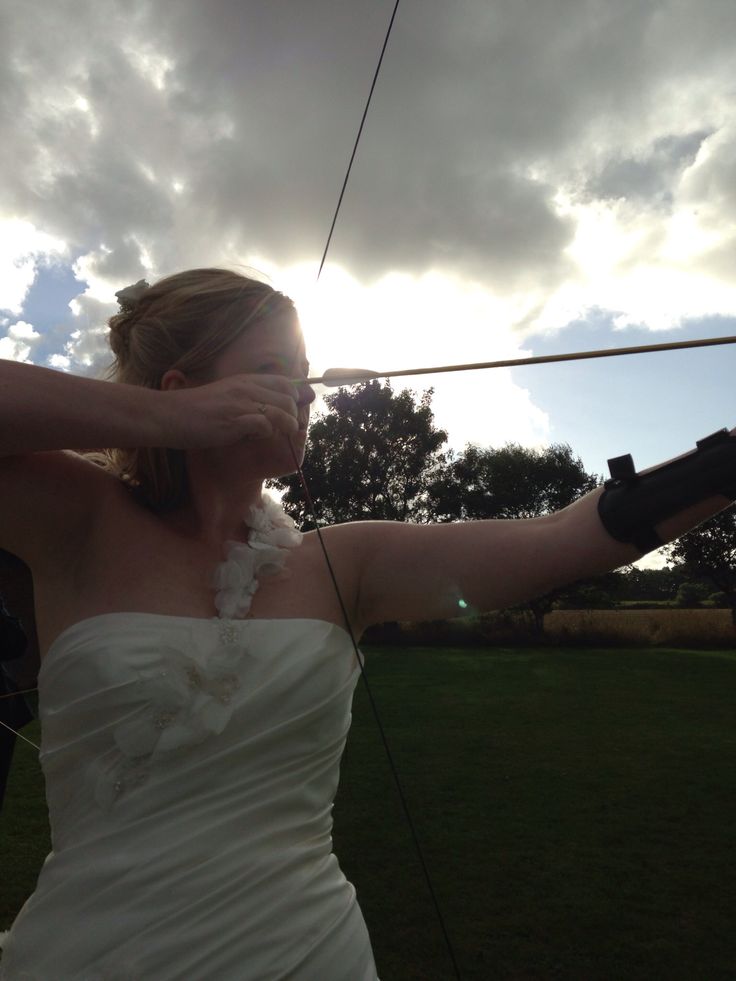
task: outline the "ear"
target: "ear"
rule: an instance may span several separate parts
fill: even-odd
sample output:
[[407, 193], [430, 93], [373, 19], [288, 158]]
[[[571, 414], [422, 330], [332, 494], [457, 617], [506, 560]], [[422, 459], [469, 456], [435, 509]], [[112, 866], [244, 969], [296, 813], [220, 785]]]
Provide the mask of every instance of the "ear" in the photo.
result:
[[160, 390], [164, 391], [189, 387], [190, 383], [184, 374], [179, 369], [168, 369], [161, 378]]

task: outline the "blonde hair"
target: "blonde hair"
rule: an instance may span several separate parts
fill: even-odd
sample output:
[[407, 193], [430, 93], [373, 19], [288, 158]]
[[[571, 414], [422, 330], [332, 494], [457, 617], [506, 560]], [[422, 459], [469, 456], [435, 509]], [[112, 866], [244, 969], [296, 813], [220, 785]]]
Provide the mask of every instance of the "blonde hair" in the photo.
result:
[[[115, 358], [103, 378], [110, 381], [144, 386], [158, 390], [166, 370], [177, 369], [196, 382], [203, 384], [212, 379], [215, 361], [219, 354], [246, 329], [256, 323], [294, 309], [293, 301], [263, 282], [226, 269], [200, 268], [174, 274], [138, 291], [134, 302], [121, 302], [121, 311], [109, 318], [109, 343]], [[123, 481], [142, 505], [157, 513], [172, 510], [186, 502], [189, 490], [185, 450], [162, 447], [108, 448], [81, 454]]]

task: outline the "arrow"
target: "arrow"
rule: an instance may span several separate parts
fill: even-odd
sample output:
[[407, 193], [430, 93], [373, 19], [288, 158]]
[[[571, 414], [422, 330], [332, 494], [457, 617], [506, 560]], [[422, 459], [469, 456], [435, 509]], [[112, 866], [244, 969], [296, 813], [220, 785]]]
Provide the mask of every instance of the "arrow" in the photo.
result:
[[[599, 358], [673, 350], [721, 345], [736, 343], [736, 336], [730, 336], [660, 344], [608, 349], [486, 362], [384, 371], [359, 368], [331, 368], [326, 370], [322, 376], [306, 378], [307, 384], [334, 387], [356, 384], [383, 377], [394, 377], [507, 367], [517, 367], [538, 364]], [[304, 384], [303, 379], [294, 382]]]

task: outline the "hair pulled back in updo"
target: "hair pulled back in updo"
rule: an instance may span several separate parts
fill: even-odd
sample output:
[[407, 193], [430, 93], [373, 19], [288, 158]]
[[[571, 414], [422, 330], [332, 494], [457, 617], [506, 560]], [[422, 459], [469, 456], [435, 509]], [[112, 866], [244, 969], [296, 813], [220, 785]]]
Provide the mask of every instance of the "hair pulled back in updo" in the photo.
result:
[[[293, 301], [263, 282], [226, 269], [201, 268], [186, 271], [164, 278], [148, 287], [143, 282], [122, 291], [120, 298], [121, 311], [109, 318], [109, 343], [115, 358], [104, 376], [105, 380], [160, 389], [162, 377], [169, 369], [177, 369], [194, 381], [203, 384], [212, 379], [217, 356], [249, 326], [294, 309]], [[142, 504], [156, 512], [173, 510], [186, 502], [189, 490], [185, 450], [162, 447], [112, 448], [82, 454], [124, 481]]]

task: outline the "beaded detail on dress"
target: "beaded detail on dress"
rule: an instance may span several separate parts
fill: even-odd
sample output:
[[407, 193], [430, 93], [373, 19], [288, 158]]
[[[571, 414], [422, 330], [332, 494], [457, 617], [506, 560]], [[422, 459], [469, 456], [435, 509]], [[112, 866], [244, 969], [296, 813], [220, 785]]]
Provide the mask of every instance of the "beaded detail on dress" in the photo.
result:
[[219, 631], [219, 641], [212, 645], [203, 658], [190, 656], [178, 647], [162, 645], [156, 663], [137, 671], [136, 685], [145, 697], [139, 708], [131, 713], [113, 729], [113, 746], [102, 761], [95, 789], [96, 802], [107, 811], [126, 792], [146, 782], [152, 767], [201, 743], [210, 736], [221, 733], [231, 718], [235, 692], [244, 684], [240, 676], [247, 663], [247, 652], [236, 624], [221, 624]]
[[262, 508], [252, 508], [246, 521], [249, 531], [247, 543], [231, 541], [226, 542], [226, 559], [217, 568], [209, 584], [216, 589], [215, 604], [221, 618], [245, 617], [248, 613], [261, 576], [288, 575], [284, 568], [287, 551], [301, 544], [303, 536], [296, 528], [294, 522], [275, 499], [264, 495]]

